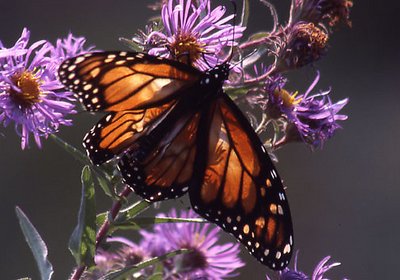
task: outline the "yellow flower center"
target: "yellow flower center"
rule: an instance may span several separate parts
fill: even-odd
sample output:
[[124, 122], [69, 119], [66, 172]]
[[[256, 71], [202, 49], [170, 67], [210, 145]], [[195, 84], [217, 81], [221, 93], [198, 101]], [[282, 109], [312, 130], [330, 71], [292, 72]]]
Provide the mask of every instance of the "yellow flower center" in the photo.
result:
[[14, 75], [11, 79], [14, 84], [21, 90], [17, 91], [11, 88], [10, 92], [10, 96], [14, 99], [15, 102], [22, 106], [29, 106], [35, 103], [40, 102], [40, 97], [41, 93], [40, 86], [41, 83], [38, 77], [34, 73], [27, 71], [23, 71], [22, 73], [18, 73]]
[[177, 60], [183, 63], [189, 64], [191, 65], [200, 58], [201, 54], [206, 50], [204, 48], [205, 44], [198, 41], [196, 37], [190, 34], [183, 34], [179, 32], [174, 37], [175, 41], [171, 43], [170, 50]]
[[301, 98], [296, 99], [296, 97], [298, 94], [298, 92], [291, 94], [286, 90], [284, 89], [280, 89], [282, 90], [275, 90], [274, 94], [277, 96], [280, 96], [282, 100], [284, 106], [288, 108], [292, 107], [300, 103], [301, 102]]

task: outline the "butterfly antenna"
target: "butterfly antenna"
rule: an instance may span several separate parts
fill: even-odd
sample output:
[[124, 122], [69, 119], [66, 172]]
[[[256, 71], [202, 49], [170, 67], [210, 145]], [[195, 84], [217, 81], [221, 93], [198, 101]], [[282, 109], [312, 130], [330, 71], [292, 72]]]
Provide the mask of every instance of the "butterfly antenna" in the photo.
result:
[[232, 67], [234, 67], [242, 63], [243, 63], [243, 61], [250, 57], [257, 52], [257, 49], [254, 50], [248, 54], [244, 57], [242, 57], [239, 61], [232, 65]]
[[172, 55], [175, 60], [176, 58], [176, 56], [171, 47], [167, 44], [166, 46], [165, 44], [165, 47], [171, 55], [171, 57]]
[[209, 63], [206, 58], [205, 55], [207, 53], [203, 52], [201, 53], [202, 55], [202, 57], [204, 61], [207, 65], [209, 68], [213, 68]]
[[230, 53], [228, 61], [231, 61], [233, 57], [234, 50], [235, 32], [236, 23], [237, 15], [237, 5], [235, 1], [234, 0], [230, 0], [230, 1], [233, 6], [234, 11], [233, 24], [232, 40], [231, 53]]

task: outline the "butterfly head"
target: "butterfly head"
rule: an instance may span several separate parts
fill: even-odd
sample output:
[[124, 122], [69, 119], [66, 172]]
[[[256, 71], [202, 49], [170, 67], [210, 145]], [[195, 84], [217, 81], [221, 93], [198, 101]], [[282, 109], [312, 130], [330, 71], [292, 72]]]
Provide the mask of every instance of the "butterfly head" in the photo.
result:
[[228, 79], [230, 70], [230, 66], [228, 62], [225, 62], [225, 63], [218, 65], [217, 65], [211, 69], [206, 72], [206, 75], [209, 81], [213, 81], [213, 83], [220, 83], [221, 85]]

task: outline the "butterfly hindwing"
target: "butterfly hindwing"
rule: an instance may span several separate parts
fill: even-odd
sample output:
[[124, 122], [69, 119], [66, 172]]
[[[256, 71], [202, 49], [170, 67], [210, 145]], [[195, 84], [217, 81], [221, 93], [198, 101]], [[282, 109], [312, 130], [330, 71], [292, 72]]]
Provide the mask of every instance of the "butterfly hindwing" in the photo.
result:
[[199, 149], [204, 149], [203, 153], [199, 153], [196, 158], [197, 175], [193, 180], [189, 192], [191, 202], [196, 212], [207, 219], [217, 224], [240, 240], [259, 261], [274, 269], [283, 269], [288, 263], [292, 254], [293, 236], [290, 212], [282, 182], [260, 140], [236, 105], [224, 94], [222, 98], [217, 99], [210, 109], [208, 118], [209, 126], [204, 125], [204, 129], [208, 129], [207, 133], [198, 132], [205, 137], [198, 141]]
[[196, 152], [197, 129], [199, 124], [200, 113], [189, 109], [191, 105], [187, 104], [192, 100], [186, 99], [178, 101], [178, 104], [171, 110], [161, 123], [160, 123], [138, 141], [136, 146], [123, 155], [119, 163], [119, 167], [125, 182], [133, 188], [137, 194], [150, 201], [157, 201], [167, 199], [176, 198], [186, 193], [189, 187], [189, 182], [195, 171], [194, 159]]
[[60, 81], [69, 89], [77, 93], [77, 97], [88, 111], [108, 111], [115, 112], [153, 107], [167, 102], [174, 98], [181, 91], [196, 82], [201, 75], [201, 72], [184, 64], [153, 56], [142, 53], [124, 52], [95, 52], [81, 55], [67, 60], [62, 63], [59, 70]]

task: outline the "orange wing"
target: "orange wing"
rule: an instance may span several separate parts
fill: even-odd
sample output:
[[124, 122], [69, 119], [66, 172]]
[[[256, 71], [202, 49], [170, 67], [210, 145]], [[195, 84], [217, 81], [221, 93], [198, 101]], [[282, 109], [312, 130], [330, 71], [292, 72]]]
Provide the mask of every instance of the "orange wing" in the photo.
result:
[[205, 151], [197, 155], [195, 163], [197, 170], [197, 176], [193, 179], [189, 192], [191, 202], [195, 211], [207, 219], [217, 224], [240, 240], [259, 261], [274, 269], [281, 269], [287, 265], [291, 257], [293, 245], [293, 232], [290, 212], [283, 185], [271, 161], [260, 140], [236, 105], [225, 95], [218, 99], [210, 110], [208, 118], [210, 125], [208, 134], [199, 140], [199, 148], [204, 147]]
[[129, 149], [135, 149], [135, 144], [139, 138], [148, 134], [152, 127], [165, 117], [174, 107], [176, 103], [174, 100], [161, 106], [146, 109], [136, 110], [130, 110], [119, 112], [111, 112], [104, 117], [88, 132], [84, 138], [83, 143], [89, 157], [94, 164], [99, 165], [111, 159]]
[[189, 183], [195, 172], [195, 168], [194, 161], [196, 153], [196, 141], [198, 134], [198, 128], [200, 116], [200, 112], [195, 112], [186, 109], [189, 107], [185, 101], [179, 100], [179, 102], [168, 114], [158, 126], [153, 128], [150, 133], [136, 141], [136, 145], [126, 153], [122, 157], [118, 165], [125, 182], [133, 188], [137, 194], [150, 201], [157, 201], [167, 199], [176, 198], [187, 192]]
[[67, 60], [62, 63], [59, 69], [59, 76], [62, 83], [69, 89], [77, 93], [77, 97], [88, 111], [106, 111], [117, 112], [129, 110], [142, 109], [157, 106], [166, 103], [178, 95], [183, 90], [197, 81], [202, 73], [192, 67], [176, 62], [153, 56], [142, 53], [120, 52], [100, 52], [84, 54]]

